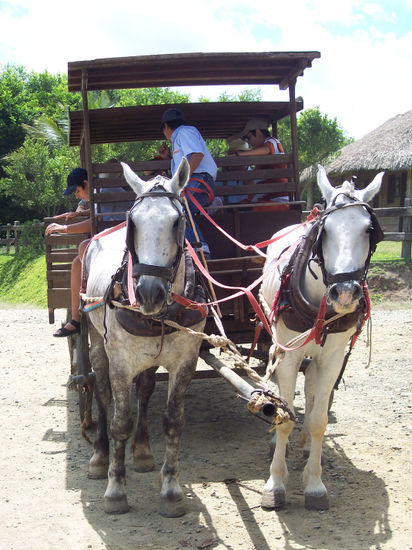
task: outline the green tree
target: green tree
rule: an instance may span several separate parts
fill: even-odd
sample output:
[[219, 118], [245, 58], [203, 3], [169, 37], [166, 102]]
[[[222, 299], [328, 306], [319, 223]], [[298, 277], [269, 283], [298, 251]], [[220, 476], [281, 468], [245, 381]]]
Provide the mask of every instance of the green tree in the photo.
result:
[[20, 146], [24, 140], [24, 131], [22, 127], [22, 123], [29, 123], [33, 117], [33, 108], [34, 106], [26, 87], [27, 79], [27, 75], [22, 66], [8, 66], [8, 64], [0, 74], [0, 158]]
[[318, 163], [325, 163], [329, 156], [335, 153], [345, 145], [354, 140], [346, 137], [336, 118], [331, 119], [325, 114], [321, 113], [319, 107], [304, 110], [298, 117], [297, 123], [299, 147], [299, 168], [300, 170]]
[[8, 156], [8, 162], [4, 168], [6, 175], [1, 181], [2, 191], [5, 196], [9, 198], [12, 205], [23, 205], [31, 212], [36, 212], [36, 217], [41, 218], [54, 215], [62, 209], [67, 209], [67, 200], [63, 195], [67, 173], [75, 166], [79, 164], [78, 152], [66, 146], [51, 151], [44, 140], [27, 137], [21, 147]]

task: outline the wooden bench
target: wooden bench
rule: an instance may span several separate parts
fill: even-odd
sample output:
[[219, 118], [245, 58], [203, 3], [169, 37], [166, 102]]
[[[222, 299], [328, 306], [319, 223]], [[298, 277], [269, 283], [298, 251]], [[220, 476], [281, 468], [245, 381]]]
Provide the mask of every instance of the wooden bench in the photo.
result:
[[[227, 197], [235, 195], [282, 192], [289, 195], [290, 201], [287, 208], [278, 211], [256, 212], [251, 205], [239, 204], [226, 204], [211, 216], [215, 222], [236, 239], [246, 245], [266, 240], [276, 231], [288, 225], [300, 222], [302, 203], [294, 200], [297, 194], [291, 166], [292, 159], [290, 155], [270, 155], [255, 157], [220, 157], [215, 159], [219, 168], [215, 195], [221, 197], [224, 203]], [[196, 221], [210, 247], [213, 260], [208, 261], [208, 268], [212, 276], [224, 285], [244, 287], [248, 286], [260, 276], [264, 261], [262, 257], [242, 250], [224, 236], [203, 216], [197, 216]], [[46, 255], [48, 290], [49, 322], [54, 323], [54, 308], [70, 308], [70, 274], [71, 262], [77, 254], [77, 245], [89, 235], [52, 235], [46, 238]], [[128, 186], [122, 175], [120, 163], [93, 164], [93, 184], [96, 213], [94, 217], [95, 233], [120, 222], [105, 221], [111, 212], [125, 220], [125, 210], [119, 213], [116, 209], [120, 203], [132, 205], [136, 195]], [[236, 343], [250, 342], [252, 310], [246, 296], [219, 304], [225, 327]], [[169, 169], [170, 161], [148, 161], [129, 164], [142, 178], [150, 179], [143, 174], [145, 170], [155, 171]], [[254, 181], [258, 179], [274, 179], [287, 178], [288, 182], [270, 183], [256, 185]], [[215, 291], [219, 299], [234, 293], [216, 286]], [[207, 325], [207, 332], [215, 332], [214, 322], [210, 319]], [[263, 168], [253, 170], [243, 169], [254, 162]], [[227, 181], [241, 180], [244, 185], [228, 186]], [[287, 168], [273, 168], [274, 162], [287, 164]], [[122, 191], [110, 192], [110, 188], [123, 187]], [[45, 222], [49, 223], [53, 220], [46, 217]], [[80, 220], [75, 218], [72, 223]], [[111, 205], [114, 209], [106, 208]]]
[[[89, 234], [54, 234], [45, 237], [46, 258], [47, 280], [47, 299], [50, 325], [55, 323], [54, 310], [62, 308], [67, 309], [71, 309], [71, 287], [70, 283], [71, 269], [71, 264], [78, 252], [78, 245], [85, 239], [89, 238]], [[84, 218], [74, 218], [66, 224], [76, 223], [84, 220]], [[53, 218], [45, 218], [44, 221], [46, 225], [54, 222]]]

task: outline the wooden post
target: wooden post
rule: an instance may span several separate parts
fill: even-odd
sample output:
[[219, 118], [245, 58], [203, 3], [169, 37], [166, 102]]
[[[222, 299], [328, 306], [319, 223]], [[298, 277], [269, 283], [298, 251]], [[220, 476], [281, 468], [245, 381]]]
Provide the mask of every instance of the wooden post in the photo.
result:
[[9, 223], [7, 224], [6, 233], [6, 251], [8, 255], [10, 251], [10, 243], [11, 233], [10, 228], [11, 230], [11, 224]]
[[81, 90], [83, 107], [83, 135], [84, 151], [85, 163], [83, 167], [87, 170], [88, 176], [90, 200], [89, 200], [92, 235], [96, 234], [96, 225], [94, 203], [94, 194], [93, 175], [91, 157], [90, 125], [90, 120], [88, 106], [87, 88], [88, 84], [88, 76], [87, 69], [82, 69], [82, 92]]
[[[401, 249], [401, 258], [411, 259], [411, 241], [402, 240]], [[412, 217], [404, 215], [403, 220], [403, 231], [405, 234], [412, 233]], [[404, 198], [404, 207], [412, 207], [412, 198]]]
[[299, 201], [300, 199], [299, 167], [298, 164], [298, 140], [297, 129], [296, 106], [295, 87], [296, 83], [296, 79], [295, 79], [289, 83], [290, 113], [291, 135], [292, 150], [293, 162], [294, 178], [295, 188], [295, 195], [294, 200]]
[[15, 252], [18, 252], [19, 250], [19, 240], [21, 228], [20, 223], [19, 221], [14, 221], [14, 238]]

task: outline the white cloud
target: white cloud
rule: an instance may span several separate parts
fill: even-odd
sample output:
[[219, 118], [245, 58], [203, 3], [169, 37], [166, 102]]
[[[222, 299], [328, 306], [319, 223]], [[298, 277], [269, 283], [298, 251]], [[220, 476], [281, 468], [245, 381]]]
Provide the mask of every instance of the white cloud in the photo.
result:
[[[167, 0], [160, 0], [155, 4], [124, 0], [114, 6], [112, 0], [73, 0], [62, 9], [62, 4], [53, 0], [17, 0], [0, 3], [0, 63], [17, 63], [35, 71], [66, 72], [68, 61], [108, 57], [204, 51], [278, 51], [319, 50], [322, 55], [297, 83], [297, 94], [304, 96], [306, 108], [317, 105], [331, 117], [336, 117], [348, 134], [357, 138], [396, 114], [411, 109], [410, 93], [412, 78], [409, 68], [412, 55], [412, 33], [399, 32], [393, 25], [397, 19], [404, 24], [406, 10], [412, 10], [412, 0], [395, 0], [388, 6], [381, 0], [346, 0], [338, 3], [327, 0], [294, 0], [256, 4], [243, 0], [181, 0], [176, 7]], [[203, 95], [213, 96], [212, 91], [200, 90]], [[271, 99], [280, 97], [276, 92]]]

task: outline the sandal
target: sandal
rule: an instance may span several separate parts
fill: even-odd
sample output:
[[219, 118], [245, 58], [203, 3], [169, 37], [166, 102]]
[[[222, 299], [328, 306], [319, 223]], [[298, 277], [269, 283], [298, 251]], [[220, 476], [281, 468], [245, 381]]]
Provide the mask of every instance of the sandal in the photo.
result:
[[67, 337], [75, 334], [80, 333], [80, 322], [76, 321], [72, 319], [64, 324], [72, 324], [75, 328], [70, 330], [65, 327], [65, 325], [61, 325], [63, 326], [57, 330], [53, 335], [55, 337]]

